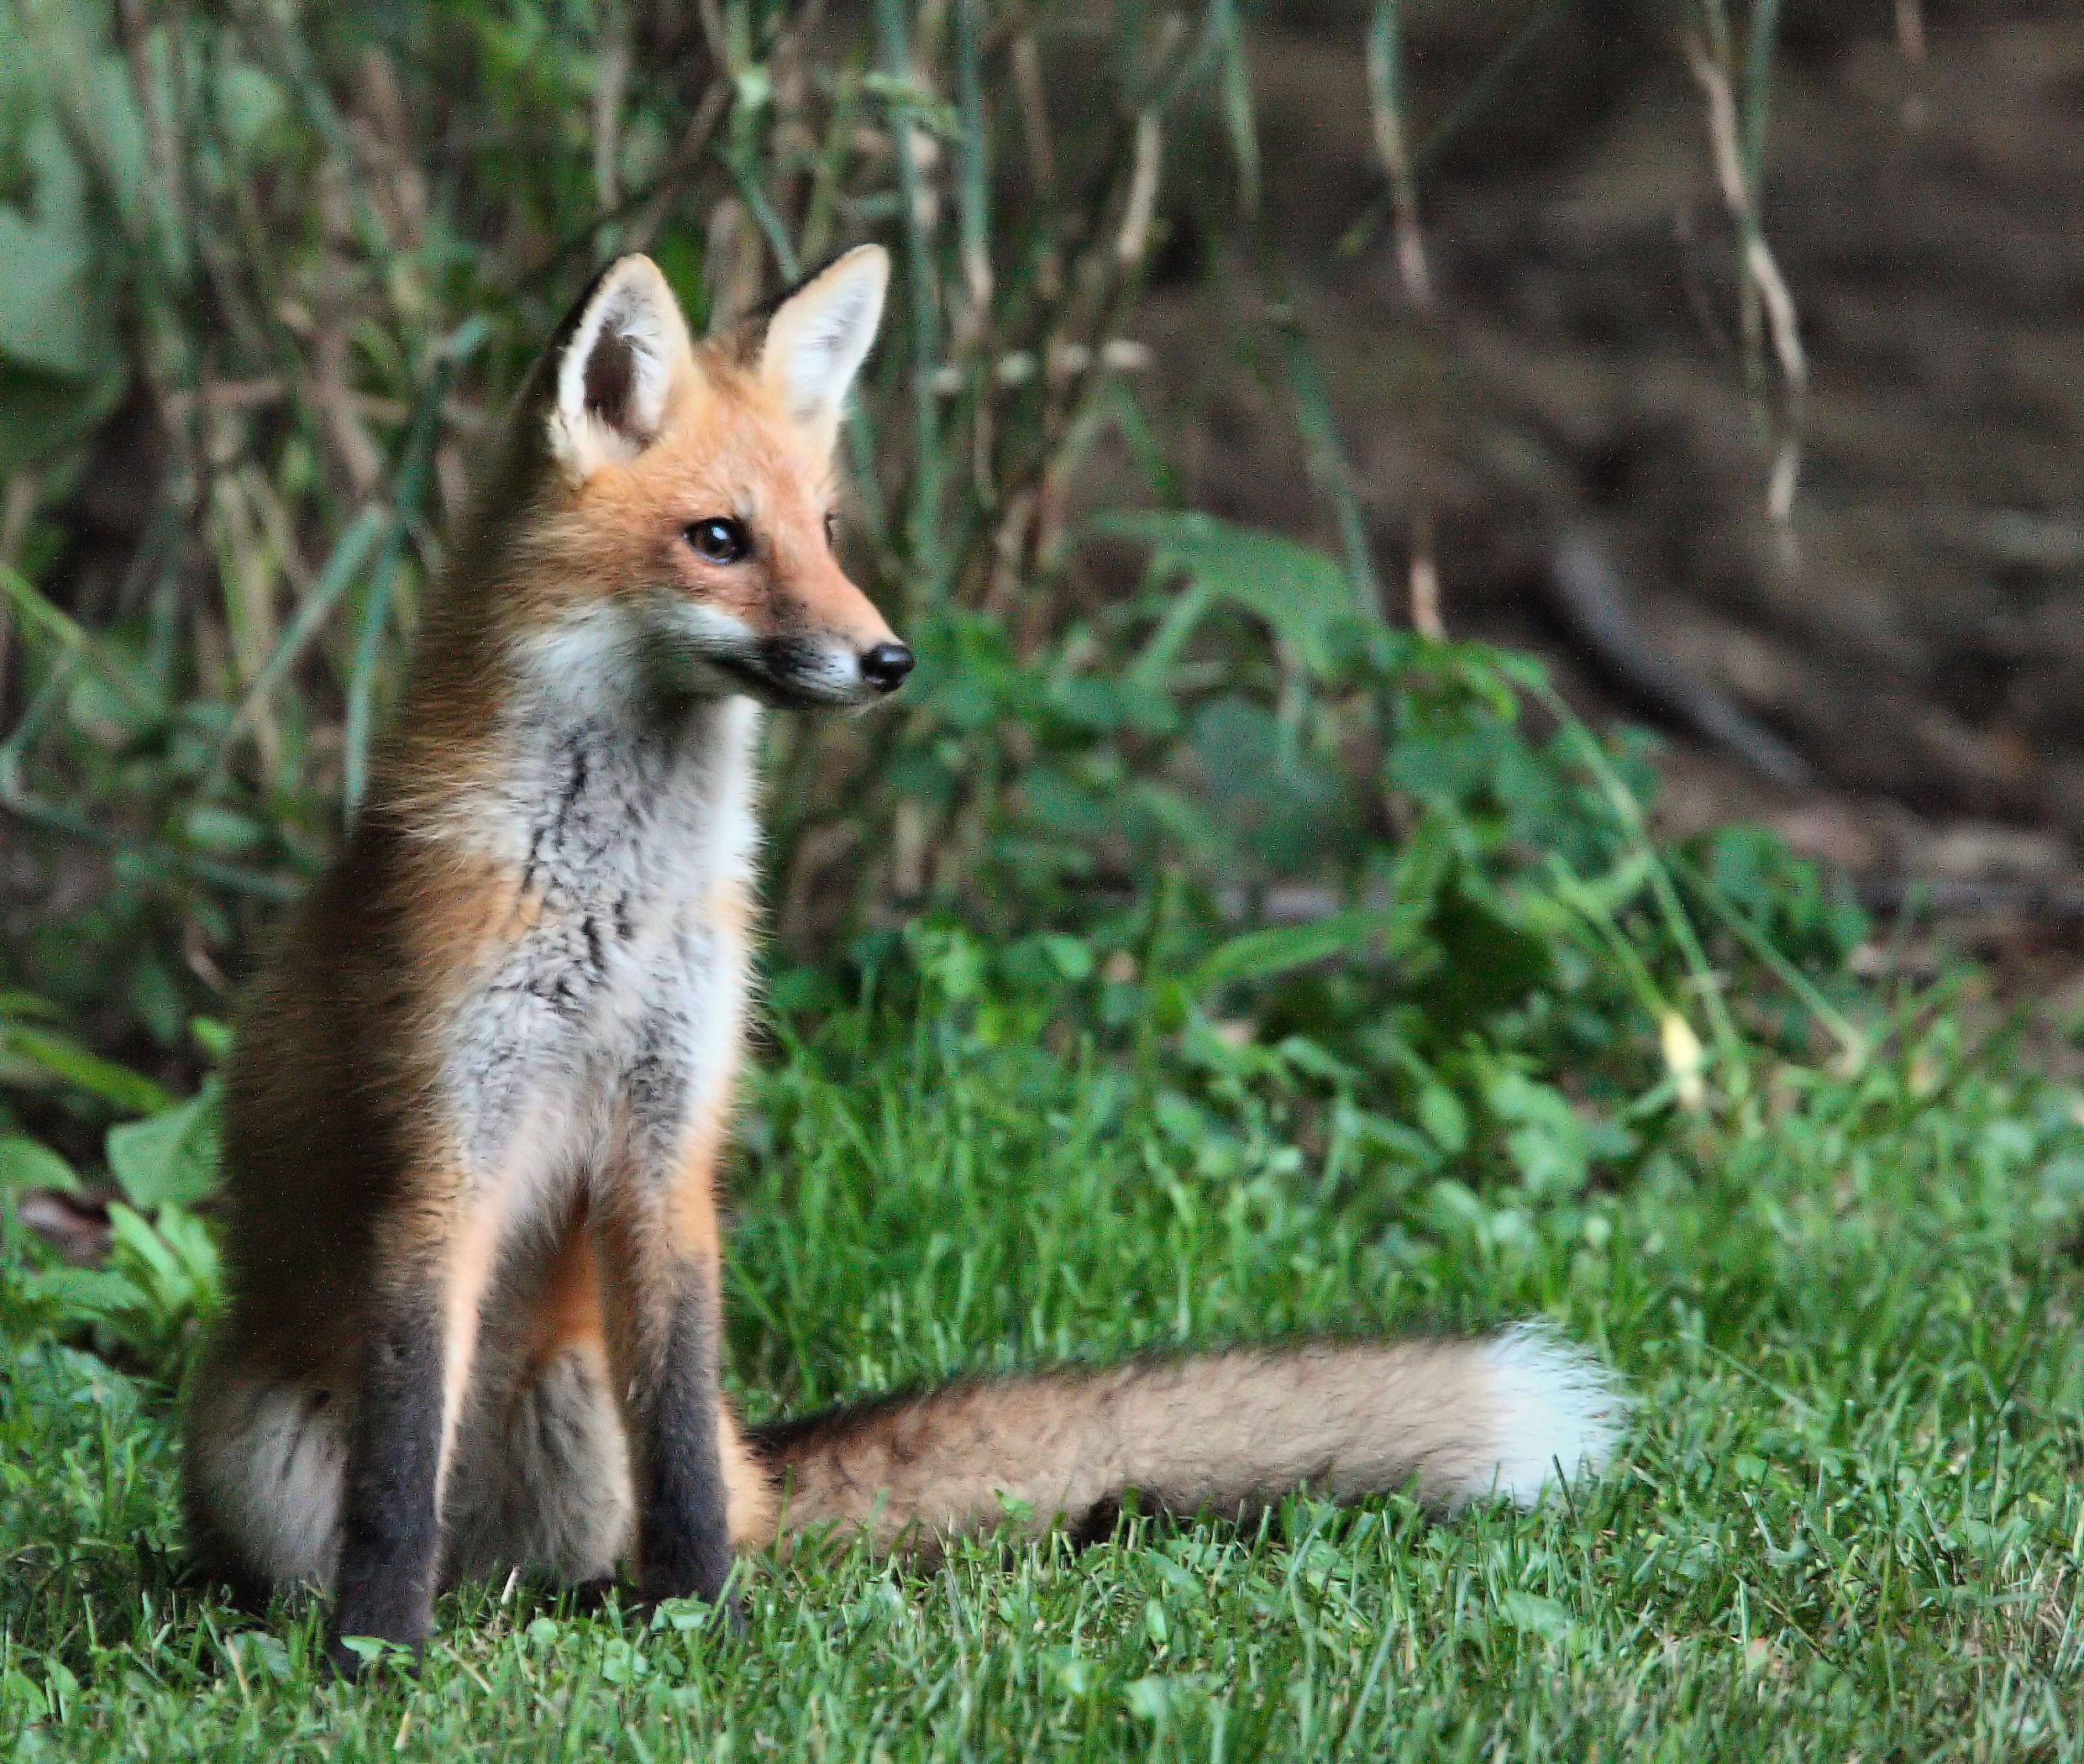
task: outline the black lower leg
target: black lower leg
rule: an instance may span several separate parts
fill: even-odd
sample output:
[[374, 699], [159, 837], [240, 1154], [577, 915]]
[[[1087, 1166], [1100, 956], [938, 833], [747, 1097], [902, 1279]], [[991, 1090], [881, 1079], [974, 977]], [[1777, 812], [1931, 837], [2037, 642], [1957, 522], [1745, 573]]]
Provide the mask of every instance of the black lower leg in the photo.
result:
[[336, 1665], [352, 1674], [360, 1658], [341, 1641], [345, 1635], [368, 1637], [418, 1647], [429, 1629], [440, 1541], [438, 1485], [444, 1386], [442, 1312], [432, 1281], [392, 1298], [386, 1319], [373, 1333], [363, 1356], [360, 1387], [348, 1454], [336, 1586], [337, 1601], [328, 1651]]
[[638, 1476], [638, 1591], [647, 1600], [694, 1595], [716, 1603], [722, 1593], [732, 1562], [720, 1438], [720, 1306], [714, 1266], [689, 1264], [681, 1269], [656, 1340], [659, 1348], [636, 1393], [639, 1438], [634, 1441]]

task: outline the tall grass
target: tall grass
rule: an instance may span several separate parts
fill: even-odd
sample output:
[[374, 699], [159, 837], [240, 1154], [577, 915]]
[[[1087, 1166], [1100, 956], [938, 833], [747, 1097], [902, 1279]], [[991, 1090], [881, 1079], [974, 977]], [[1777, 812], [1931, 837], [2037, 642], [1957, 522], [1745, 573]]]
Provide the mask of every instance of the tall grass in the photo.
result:
[[[1272, 883], [1305, 876], [1356, 901], [1388, 830], [1412, 822], [1411, 786], [1379, 771], [1409, 695], [1470, 675], [1467, 659], [1383, 639], [1406, 619], [1436, 641], [1445, 628], [1425, 483], [1419, 483], [1407, 592], [1386, 597], [1330, 393], [1273, 249], [1257, 134], [1252, 13], [1231, 0], [1039, 8], [985, 0], [879, 0], [856, 16], [807, 0], [405, 6], [0, 0], [0, 187], [38, 251], [0, 268], [0, 811], [34, 841], [39, 877], [76, 877], [90, 911], [26, 919], [10, 955], [37, 989], [174, 1041], [188, 1011], [217, 1005], [254, 922], [296, 891], [354, 809], [443, 531], [528, 355], [597, 262], [624, 249], [652, 251], [700, 321], [722, 319], [856, 238], [886, 239], [900, 265], [892, 320], [848, 439], [852, 561], [925, 660], [900, 711], [839, 726], [782, 722], [773, 737], [774, 906], [784, 943], [801, 953], [927, 905], [995, 919], [1082, 924], [1126, 884], [1163, 869], [1249, 908]], [[1136, 309], [1161, 250], [1184, 228], [1200, 231], [1273, 297], [1252, 302], [1340, 543], [1342, 596], [1303, 554], [1177, 528], [1135, 533], [1163, 566], [1132, 592], [1076, 565], [1091, 503], [1164, 504], [1170, 487], [1136, 385]], [[1421, 404], [1441, 393], [1416, 181], [1443, 144], [1525, 66], [1560, 8], [1537, 8], [1490, 69], [1422, 135], [1409, 120], [1401, 9], [1384, 0], [1354, 45], [1367, 67]], [[1756, 205], [1775, 13], [1703, 3], [1677, 20], [1731, 103], [1732, 204], [1749, 261], [1766, 265]], [[1743, 284], [1785, 361], [1783, 304], [1763, 273]], [[1176, 617], [1181, 558], [1203, 581], [1253, 570]], [[1268, 822], [1309, 829], [1269, 848]]]
[[[1127, 410], [1118, 392], [1129, 322], [1152, 253], [1169, 129], [1235, 50], [1234, 21], [1122, 5], [1065, 18], [971, 0], [922, 9], [882, 0], [861, 30], [816, 4], [303, 9], [271, 3], [103, 9], [80, 0], [10, 0], [0, 22], [10, 167], [72, 266], [45, 314], [89, 297], [96, 317], [76, 374], [37, 370], [75, 406], [32, 432], [27, 392], [16, 396], [5, 580], [15, 638], [0, 799], [18, 820], [65, 838], [124, 847], [137, 883], [269, 900], [282, 895], [320, 851], [337, 806], [352, 809], [417, 600], [480, 444], [525, 357], [598, 260], [651, 249], [698, 317], [723, 317], [853, 239], [883, 235], [897, 246], [901, 285], [850, 450], [855, 480], [850, 546], [874, 591], [932, 654], [972, 615], [1004, 625], [1024, 662], [1049, 652], [1077, 609], [1047, 585], [1062, 564], [1079, 463]], [[776, 756], [785, 903], [827, 900], [841, 874], [845, 903], [927, 887], [963, 805], [922, 805], [888, 837], [894, 804], [866, 787], [906, 732], [896, 719], [837, 731], [782, 730]], [[81, 543], [76, 511], [101, 473], [125, 478], [118, 529], [99, 549]]]

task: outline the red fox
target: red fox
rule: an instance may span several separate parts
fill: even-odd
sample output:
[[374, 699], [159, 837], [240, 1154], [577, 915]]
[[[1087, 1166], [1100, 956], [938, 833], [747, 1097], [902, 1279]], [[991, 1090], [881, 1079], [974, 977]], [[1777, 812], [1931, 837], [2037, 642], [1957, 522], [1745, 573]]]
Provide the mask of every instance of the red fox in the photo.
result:
[[627, 1572], [640, 1599], [723, 1596], [734, 1553], [827, 1530], [923, 1551], [1027, 1510], [1037, 1525], [1090, 1525], [1131, 1489], [1162, 1509], [1236, 1514], [1304, 1488], [1345, 1499], [1409, 1485], [1442, 1509], [1493, 1493], [1530, 1504], [1548, 1481], [1604, 1460], [1619, 1404], [1594, 1362], [1535, 1332], [1386, 1344], [1310, 1344], [981, 1382], [748, 1431], [720, 1388], [720, 1230], [716, 1188], [744, 1043], [755, 927], [756, 748], [762, 706], [861, 706], [897, 690], [914, 658], [834, 558], [834, 452], [843, 405], [880, 320], [887, 255], [859, 247], [755, 317], [697, 345], [660, 271], [641, 255], [613, 263], [576, 304], [534, 369], [420, 625], [400, 714], [345, 849], [311, 892], [249, 996], [228, 1074], [225, 1132], [228, 1301], [186, 1400], [185, 1496], [194, 1546], [212, 1570], [252, 1594], [305, 1585], [331, 1593], [333, 1659], [354, 1672], [349, 1635], [423, 1644], [439, 1588], [514, 1568], [577, 1584]]

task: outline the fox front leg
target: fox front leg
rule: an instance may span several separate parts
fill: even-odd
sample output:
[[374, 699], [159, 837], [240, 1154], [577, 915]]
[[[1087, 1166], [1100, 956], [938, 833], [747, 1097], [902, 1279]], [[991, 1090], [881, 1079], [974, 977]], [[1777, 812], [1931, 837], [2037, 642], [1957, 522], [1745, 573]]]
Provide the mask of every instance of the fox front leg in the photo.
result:
[[433, 1242], [408, 1242], [412, 1230], [401, 1220], [377, 1257], [380, 1273], [356, 1370], [356, 1394], [348, 1446], [328, 1659], [344, 1677], [358, 1676], [362, 1660], [344, 1638], [367, 1637], [421, 1650], [429, 1630], [442, 1546], [442, 1490], [475, 1343], [479, 1315], [496, 1248], [489, 1209], [466, 1210], [451, 1201], [445, 1210], [455, 1226]]
[[604, 1281], [609, 1359], [627, 1436], [637, 1508], [633, 1574], [638, 1598], [647, 1604], [687, 1595], [722, 1603], [732, 1557], [725, 1462], [727, 1431], [720, 1377], [722, 1327], [720, 1244], [711, 1187], [712, 1154], [691, 1158], [669, 1173], [637, 1170], [593, 1215]]

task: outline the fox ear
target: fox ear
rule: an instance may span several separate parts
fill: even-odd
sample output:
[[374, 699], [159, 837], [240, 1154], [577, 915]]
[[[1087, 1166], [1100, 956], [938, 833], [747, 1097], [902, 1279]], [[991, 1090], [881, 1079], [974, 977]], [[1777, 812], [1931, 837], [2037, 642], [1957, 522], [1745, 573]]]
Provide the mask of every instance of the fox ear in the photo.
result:
[[769, 322], [761, 348], [759, 373], [780, 396], [790, 417], [828, 449], [836, 437], [841, 407], [876, 335], [890, 275], [890, 259], [882, 246], [862, 245], [845, 253], [781, 301]]
[[631, 255], [615, 262], [601, 276], [564, 327], [564, 339], [556, 354], [549, 438], [553, 456], [575, 480], [583, 481], [607, 464], [633, 460], [658, 438], [674, 386], [693, 370], [692, 344], [685, 319], [662, 273], [648, 257]]

